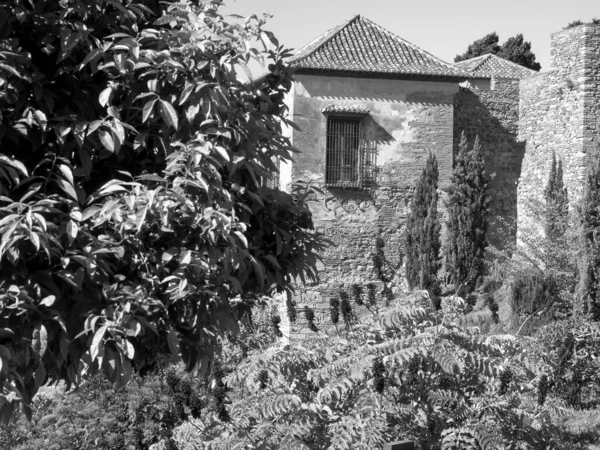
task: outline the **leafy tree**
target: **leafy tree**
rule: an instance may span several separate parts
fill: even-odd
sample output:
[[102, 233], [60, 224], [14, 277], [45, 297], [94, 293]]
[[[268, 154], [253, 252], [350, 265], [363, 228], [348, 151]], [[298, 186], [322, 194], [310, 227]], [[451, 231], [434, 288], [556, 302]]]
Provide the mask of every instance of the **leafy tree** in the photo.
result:
[[522, 34], [517, 34], [517, 35], [508, 39], [502, 46], [498, 54], [501, 57], [530, 69], [537, 71], [541, 70], [541, 65], [536, 60], [536, 56], [531, 50], [531, 43], [528, 41], [524, 41], [524, 38]]
[[464, 60], [487, 54], [493, 54], [533, 70], [539, 71], [542, 67], [536, 60], [535, 54], [531, 50], [531, 42], [525, 41], [523, 35], [519, 34], [510, 38], [500, 46], [498, 43], [499, 39], [497, 34], [493, 32], [476, 41], [468, 47], [467, 51], [464, 54], [455, 56], [455, 62]]
[[434, 154], [430, 153], [415, 190], [411, 204], [409, 216], [407, 221], [406, 248], [406, 275], [410, 288], [428, 289], [434, 286], [440, 266], [439, 255], [441, 245], [440, 238], [440, 224], [438, 219], [437, 210], [438, 195], [437, 190], [439, 175], [437, 161]]
[[457, 62], [473, 58], [487, 54], [496, 54], [500, 51], [499, 38], [497, 32], [493, 32], [480, 39], [474, 41], [473, 43], [469, 45], [467, 50], [463, 55], [458, 55], [454, 58], [454, 62]]
[[474, 145], [470, 147], [463, 131], [459, 145], [459, 149], [449, 190], [448, 207], [448, 243], [446, 247], [446, 264], [448, 273], [452, 275], [456, 290], [462, 285], [466, 292], [472, 292], [475, 288], [478, 278], [483, 275], [487, 242], [489, 199], [486, 194], [487, 184], [485, 177], [485, 164], [479, 138], [475, 139]]
[[582, 203], [582, 222], [583, 238], [586, 250], [585, 259], [583, 265], [582, 281], [583, 291], [582, 296], [584, 312], [590, 313], [594, 321], [600, 321], [600, 159], [597, 155], [588, 167], [587, 181], [584, 196]]
[[[171, 360], [182, 359], [188, 371], [198, 364], [204, 369], [220, 346], [219, 335], [237, 332], [237, 318], [258, 295], [285, 290], [296, 277], [313, 277], [320, 236], [311, 231], [311, 216], [304, 202], [310, 191], [301, 186], [290, 195], [267, 186], [276, 169], [276, 160], [290, 158], [291, 146], [280, 130], [288, 122], [282, 96], [291, 88], [291, 75], [281, 59], [289, 55], [255, 15], [242, 23], [229, 23], [217, 12], [221, 1], [178, 2], [103, 0], [48, 1], [42, 0], [0, 0], [0, 281], [0, 417], [6, 421], [19, 402], [27, 406], [41, 384], [63, 380], [69, 385], [100, 370], [117, 385], [127, 382], [135, 371], [145, 375]], [[258, 85], [250, 86], [236, 75], [251, 59], [270, 59], [270, 74]]]

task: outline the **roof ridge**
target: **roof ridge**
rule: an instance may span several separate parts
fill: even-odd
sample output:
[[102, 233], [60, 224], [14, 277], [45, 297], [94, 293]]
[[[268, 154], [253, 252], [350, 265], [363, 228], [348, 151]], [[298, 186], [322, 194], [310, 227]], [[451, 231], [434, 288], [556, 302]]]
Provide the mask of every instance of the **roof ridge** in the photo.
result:
[[345, 72], [377, 73], [386, 74], [469, 78], [470, 74], [466, 70], [448, 63], [368, 19], [361, 14], [357, 14], [339, 25], [329, 30], [298, 50], [288, 61], [291, 66], [300, 70], [327, 70]]
[[480, 56], [481, 62], [479, 62], [474, 69], [471, 69], [474, 71], [478, 69], [483, 66], [486, 62], [486, 61], [490, 59], [490, 57], [495, 56], [495, 55], [491, 53], [486, 53], [488, 54], [480, 55]]
[[[318, 49], [326, 44], [330, 41], [344, 29], [346, 28], [357, 19], [360, 18], [360, 14], [356, 14], [345, 22], [334, 27], [328, 30], [309, 43], [297, 50], [295, 55], [290, 58], [289, 62], [299, 62], [315, 53]], [[314, 44], [314, 48], [305, 54], [301, 53], [309, 48]]]
[[539, 72], [524, 66], [508, 59], [497, 55], [495, 54], [489, 54], [492, 56], [503, 61], [512, 65], [517, 66], [521, 69], [524, 69], [531, 72], [535, 73], [539, 73]]
[[447, 68], [456, 69], [454, 65], [443, 60], [409, 41], [390, 31], [378, 24], [374, 22], [366, 17], [362, 16], [362, 19], [366, 21], [394, 39], [411, 47], [439, 62], [446, 66]]

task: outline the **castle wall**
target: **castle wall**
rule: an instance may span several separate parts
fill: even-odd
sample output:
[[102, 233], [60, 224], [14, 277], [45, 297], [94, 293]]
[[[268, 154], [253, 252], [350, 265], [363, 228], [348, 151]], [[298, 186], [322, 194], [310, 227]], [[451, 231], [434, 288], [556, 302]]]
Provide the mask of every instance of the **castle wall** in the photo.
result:
[[464, 132], [470, 144], [474, 143], [475, 137], [479, 136], [485, 161], [486, 173], [488, 180], [488, 194], [490, 198], [490, 224], [488, 234], [488, 242], [498, 248], [503, 248], [516, 241], [517, 203], [517, 183], [524, 154], [524, 144], [516, 141], [519, 109], [519, 81], [507, 79], [492, 79], [488, 89], [470, 89], [462, 88], [455, 98], [454, 129], [454, 151], [457, 155], [462, 132]]
[[[293, 104], [293, 119], [302, 131], [293, 131], [292, 144], [302, 152], [295, 156], [291, 171], [292, 179], [311, 180], [325, 191], [324, 196], [310, 203], [316, 229], [325, 233], [334, 244], [323, 254], [319, 283], [308, 287], [298, 286], [295, 300], [300, 312], [306, 304], [314, 310], [317, 323], [326, 328], [329, 321], [329, 299], [334, 294], [339, 294], [341, 285], [349, 294], [352, 283], [364, 284], [376, 281], [371, 260], [376, 238], [381, 236], [386, 244], [386, 255], [399, 271], [404, 242], [403, 237], [410, 198], [430, 151], [436, 153], [440, 174], [440, 187], [447, 186], [452, 172], [453, 156], [453, 98], [459, 87], [456, 83], [296, 75]], [[375, 161], [377, 169], [374, 184], [368, 189], [325, 187], [325, 159], [327, 118], [321, 111], [323, 107], [340, 104], [361, 106], [369, 109], [370, 113], [361, 123], [366, 139], [377, 146]], [[304, 316], [301, 312], [292, 331], [295, 336], [310, 334]]]
[[518, 238], [521, 245], [532, 245], [542, 234], [539, 210], [543, 207], [543, 192], [548, 180], [553, 151], [563, 164], [564, 181], [567, 188], [571, 207], [581, 198], [589, 155], [595, 148], [595, 137], [597, 131], [600, 103], [600, 26], [589, 26], [585, 25], [565, 30], [551, 35], [551, 67], [549, 71], [521, 81], [519, 137], [525, 144], [525, 153], [518, 187]]

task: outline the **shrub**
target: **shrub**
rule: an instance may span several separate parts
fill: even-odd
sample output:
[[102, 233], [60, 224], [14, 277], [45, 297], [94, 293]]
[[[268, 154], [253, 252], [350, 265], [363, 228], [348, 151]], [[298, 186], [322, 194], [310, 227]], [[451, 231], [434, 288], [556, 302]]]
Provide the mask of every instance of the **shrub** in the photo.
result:
[[410, 206], [410, 211], [407, 221], [407, 226], [405, 247], [406, 251], [406, 278], [411, 288], [429, 289], [437, 278], [437, 274], [440, 267], [440, 226], [437, 209], [438, 196], [437, 189], [439, 175], [437, 161], [434, 154], [430, 153], [415, 190]]
[[[427, 295], [420, 295], [383, 309], [378, 317], [368, 316], [351, 328], [343, 340], [322, 337], [250, 354], [248, 359], [234, 366], [226, 379], [232, 404], [228, 407], [232, 423], [218, 429], [205, 422], [199, 439], [208, 449], [232, 443], [268, 448], [324, 449], [329, 448], [380, 448], [382, 444], [399, 436], [416, 441], [419, 449], [452, 449], [543, 448], [552, 441], [550, 412], [561, 410], [550, 394], [542, 406], [536, 405], [537, 393], [536, 377], [542, 369], [533, 361], [528, 359], [519, 341], [511, 336], [480, 336], [476, 331], [462, 329], [456, 325], [463, 316], [464, 303], [459, 297], [443, 298], [440, 311], [435, 311]], [[264, 371], [268, 372], [270, 383], [264, 390], [256, 379]]]
[[466, 137], [463, 131], [460, 142], [449, 192], [448, 205], [448, 243], [446, 247], [446, 261], [447, 271], [451, 274], [456, 289], [462, 286], [468, 294], [475, 289], [477, 281], [484, 271], [485, 252], [487, 245], [486, 235], [488, 226], [488, 217], [489, 199], [486, 194], [487, 184], [485, 177], [485, 165], [478, 136], [475, 140], [473, 147], [469, 147]]

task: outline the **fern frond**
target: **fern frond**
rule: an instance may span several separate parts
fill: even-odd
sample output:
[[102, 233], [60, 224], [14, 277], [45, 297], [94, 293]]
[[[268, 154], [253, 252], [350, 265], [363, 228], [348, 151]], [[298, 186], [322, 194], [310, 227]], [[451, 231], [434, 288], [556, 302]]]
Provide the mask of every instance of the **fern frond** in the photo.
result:
[[446, 342], [446, 345], [440, 344], [435, 345], [432, 350], [432, 356], [436, 363], [441, 367], [443, 371], [451, 375], [457, 373], [461, 373], [464, 369], [464, 363], [462, 357], [463, 351], [459, 348]]
[[457, 392], [446, 390], [439, 389], [429, 393], [428, 397], [433, 404], [448, 408], [452, 407], [456, 405], [460, 402], [460, 394]]
[[385, 316], [381, 317], [380, 324], [383, 328], [391, 329], [389, 328], [400, 328], [409, 324], [418, 324], [429, 317], [430, 315], [426, 309], [422, 307], [416, 307], [400, 306], [392, 310]]
[[448, 428], [442, 432], [442, 450], [479, 450], [478, 447], [477, 441], [474, 435], [474, 431], [469, 427], [459, 427], [455, 428]]
[[[281, 416], [290, 412], [298, 410], [302, 403], [302, 401], [299, 396], [293, 394], [279, 393], [271, 393], [264, 396], [253, 396], [253, 398], [246, 398], [239, 402], [232, 405], [231, 410], [231, 416], [237, 418], [238, 421], [247, 421], [253, 417], [257, 420], [263, 420]], [[254, 405], [251, 409], [247, 408], [248, 404]]]
[[307, 379], [318, 385], [321, 381], [325, 381], [339, 376], [344, 373], [347, 373], [352, 366], [360, 359], [360, 355], [356, 354], [352, 354], [352, 355], [332, 361], [321, 367], [309, 370], [307, 375]]
[[316, 401], [322, 404], [329, 404], [342, 399], [347, 394], [354, 388], [355, 382], [348, 377], [342, 376], [327, 384], [325, 387], [321, 388], [317, 394]]
[[484, 357], [476, 353], [467, 353], [465, 357], [465, 361], [467, 362], [479, 372], [483, 375], [492, 378], [497, 378], [500, 373], [500, 369], [498, 365], [490, 358]]
[[497, 450], [501, 447], [502, 439], [496, 431], [488, 429], [487, 427], [481, 426], [476, 426], [473, 431], [473, 434], [481, 450]]
[[383, 358], [383, 362], [388, 368], [392, 370], [396, 370], [404, 365], [413, 358], [418, 355], [422, 355], [423, 356], [427, 355], [427, 349], [420, 347], [412, 347], [408, 348], [402, 349], [390, 355]]

